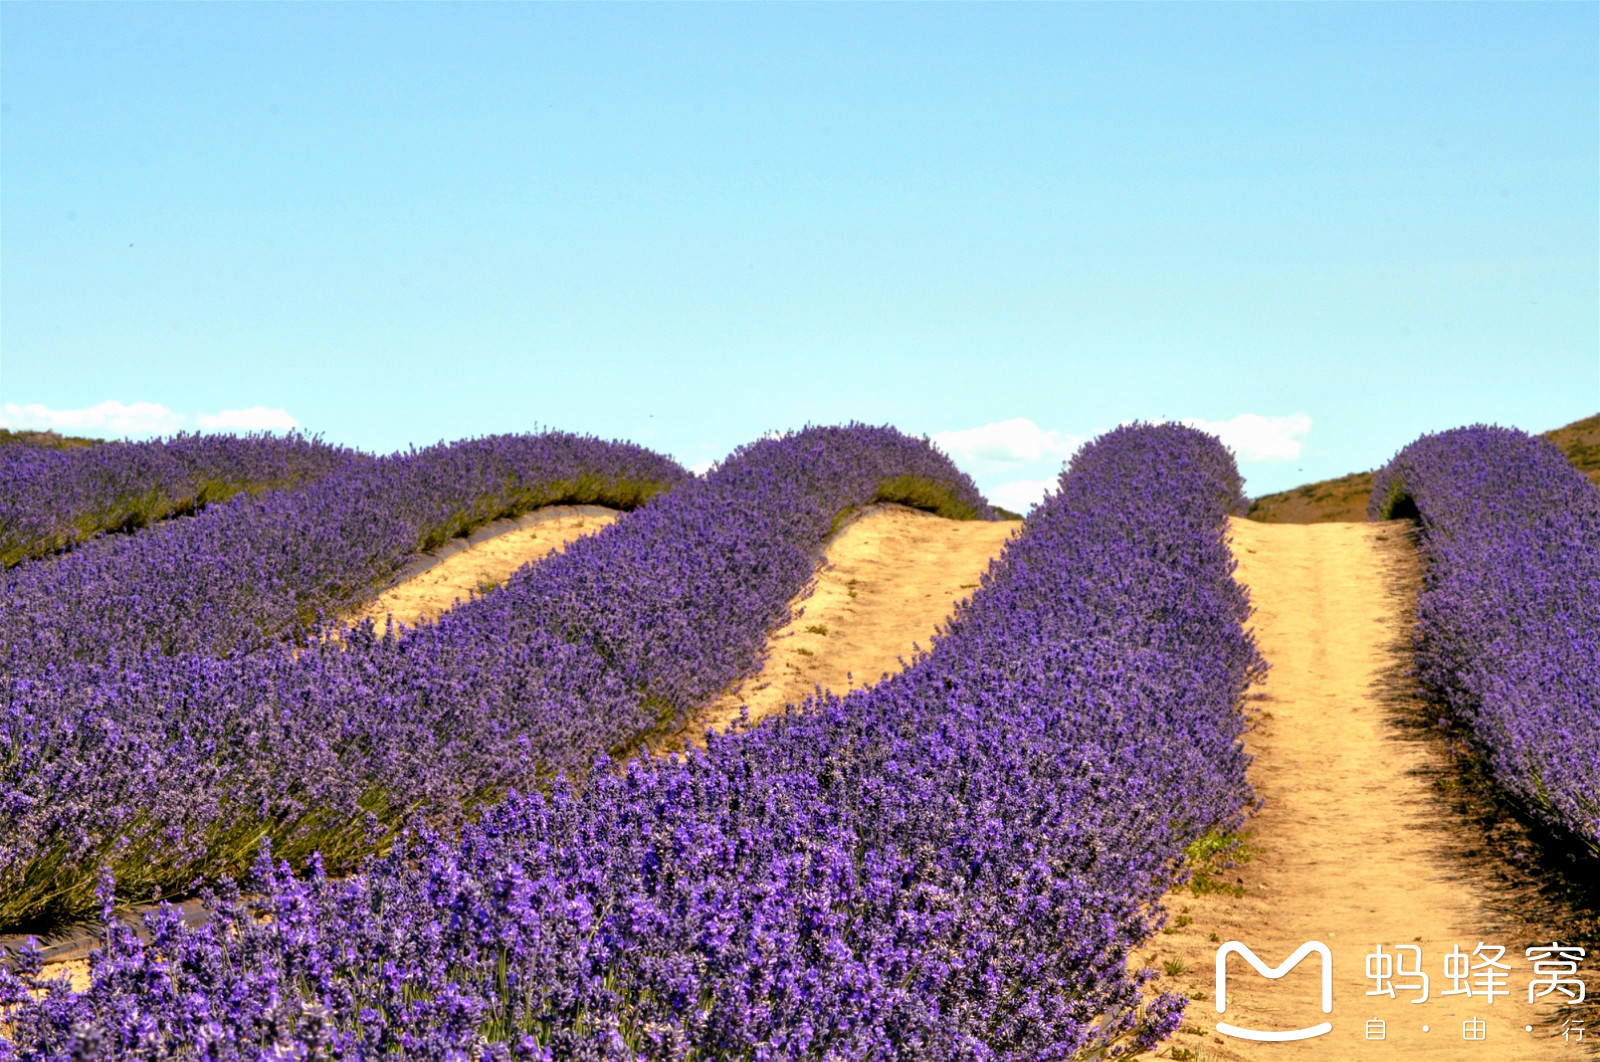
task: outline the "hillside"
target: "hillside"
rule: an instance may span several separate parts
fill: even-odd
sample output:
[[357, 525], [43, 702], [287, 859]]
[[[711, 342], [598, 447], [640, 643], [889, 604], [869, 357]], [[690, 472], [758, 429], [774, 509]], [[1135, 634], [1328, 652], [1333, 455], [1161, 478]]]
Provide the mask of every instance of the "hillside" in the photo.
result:
[[[1318, 482], [1254, 499], [1247, 514], [1248, 518], [1265, 523], [1303, 524], [1329, 522], [1364, 521], [1374, 473], [1369, 471]], [[1600, 414], [1542, 433], [1567, 454], [1569, 460], [1593, 482], [1600, 486]]]
[[1543, 434], [1566, 453], [1570, 461], [1592, 481], [1600, 485], [1600, 415], [1595, 415]]
[[31, 445], [52, 449], [72, 449], [85, 448], [98, 444], [101, 440], [81, 437], [63, 436], [51, 431], [15, 430], [0, 428], [0, 446], [11, 444]]

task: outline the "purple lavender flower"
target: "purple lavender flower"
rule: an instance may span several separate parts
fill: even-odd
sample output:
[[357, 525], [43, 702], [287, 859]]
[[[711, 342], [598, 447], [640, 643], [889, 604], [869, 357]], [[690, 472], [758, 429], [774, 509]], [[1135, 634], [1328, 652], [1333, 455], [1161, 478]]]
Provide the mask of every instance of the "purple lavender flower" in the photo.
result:
[[[323, 614], [354, 606], [377, 592], [407, 557], [497, 518], [556, 503], [597, 501], [632, 509], [656, 491], [690, 479], [678, 464], [638, 447], [561, 433], [469, 439], [381, 458], [346, 454], [340, 469], [300, 489], [234, 497], [188, 519], [165, 522], [135, 535], [100, 538], [48, 563], [30, 563], [0, 574], [0, 673], [31, 676], [72, 663], [131, 665], [146, 653], [222, 653], [255, 648], [269, 639], [313, 629]], [[173, 442], [199, 448], [200, 441], [182, 438]]]
[[1475, 426], [1422, 437], [1400, 452], [1375, 478], [1370, 513], [1377, 520], [1407, 514], [1419, 518], [1426, 571], [1417, 606], [1417, 668], [1423, 681], [1467, 729], [1499, 787], [1536, 816], [1600, 852], [1600, 494], [1550, 441], [1512, 429]]
[[90, 447], [59, 449], [14, 444], [0, 448], [0, 568], [76, 544], [100, 533], [135, 529], [177, 514], [193, 512], [244, 491], [252, 493], [315, 481], [362, 455], [293, 433], [281, 436], [253, 432], [244, 436], [183, 434], [149, 442], [111, 442]]

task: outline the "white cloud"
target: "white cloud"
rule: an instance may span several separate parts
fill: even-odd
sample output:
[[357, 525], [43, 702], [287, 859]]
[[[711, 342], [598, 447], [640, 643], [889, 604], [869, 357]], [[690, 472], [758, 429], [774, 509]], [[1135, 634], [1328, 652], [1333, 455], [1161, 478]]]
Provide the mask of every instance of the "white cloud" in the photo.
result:
[[1224, 444], [1232, 448], [1240, 462], [1273, 462], [1294, 460], [1300, 457], [1303, 447], [1302, 439], [1309, 433], [1312, 425], [1311, 417], [1303, 414], [1271, 417], [1246, 413], [1224, 421], [1207, 421], [1195, 418], [1184, 419], [1181, 423], [1218, 436]]
[[8, 403], [4, 405], [4, 422], [6, 427], [41, 430], [52, 430], [73, 434], [139, 436], [163, 434], [178, 430], [186, 419], [183, 414], [176, 413], [159, 404], [144, 402], [125, 404], [115, 401], [107, 401], [84, 409], [70, 410], [53, 410], [39, 404], [19, 405]]
[[[192, 418], [155, 403], [145, 402], [124, 403], [109, 400], [87, 408], [70, 410], [54, 410], [39, 404], [20, 405], [9, 403], [0, 408], [0, 426], [16, 429], [51, 430], [69, 434], [109, 437], [142, 437], [171, 434], [184, 428]], [[200, 414], [193, 418], [201, 430], [219, 432], [290, 430], [299, 426], [297, 421], [284, 410], [255, 406], [246, 409], [221, 411], [214, 414]]]
[[206, 431], [286, 431], [299, 427], [298, 423], [287, 411], [259, 406], [254, 406], [240, 410], [224, 410], [215, 414], [199, 414], [196, 418], [199, 427]]
[[941, 432], [931, 437], [960, 467], [993, 470], [1022, 465], [1046, 459], [1062, 460], [1072, 455], [1082, 441], [1070, 434], [1041, 429], [1029, 419], [1015, 418], [969, 429]]
[[1053, 478], [1045, 480], [1022, 480], [1004, 484], [987, 492], [991, 502], [1018, 513], [1026, 514], [1030, 509], [1040, 502], [1049, 491], [1055, 488], [1057, 480]]
[[703, 475], [715, 466], [717, 462], [713, 460], [707, 460], [688, 465], [689, 469], [694, 475], [699, 476]]

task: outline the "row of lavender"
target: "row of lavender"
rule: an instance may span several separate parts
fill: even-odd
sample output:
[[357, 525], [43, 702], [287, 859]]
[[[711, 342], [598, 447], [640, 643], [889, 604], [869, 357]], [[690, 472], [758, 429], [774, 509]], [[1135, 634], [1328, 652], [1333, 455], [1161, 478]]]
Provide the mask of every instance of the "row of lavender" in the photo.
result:
[[1422, 550], [1428, 563], [1418, 602], [1417, 662], [1420, 675], [1467, 728], [1498, 784], [1531, 811], [1600, 852], [1600, 494], [1551, 442], [1510, 429], [1475, 426], [1423, 437], [1400, 452], [1375, 480], [1371, 509], [1375, 519], [1408, 513], [1420, 517]]
[[[785, 619], [788, 601], [811, 579], [817, 549], [843, 510], [879, 499], [922, 501], [954, 515], [989, 515], [971, 482], [929, 446], [888, 429], [812, 429], [742, 449], [707, 476], [662, 494], [619, 523], [429, 625], [392, 637], [361, 627], [338, 643], [266, 644], [253, 652], [218, 656], [215, 632], [224, 622], [189, 614], [169, 627], [187, 652], [116, 656], [54, 653], [53, 667], [7, 670], [0, 681], [0, 923], [92, 910], [95, 870], [107, 862], [133, 897], [247, 867], [262, 837], [295, 859], [319, 849], [331, 865], [349, 866], [412, 821], [456, 828], [484, 801], [512, 786], [530, 786], [632, 744], [646, 731], [669, 726], [757, 665], [767, 632]], [[333, 550], [383, 518], [389, 501], [344, 496], [344, 507], [314, 508], [309, 525]], [[241, 623], [256, 622], [264, 593], [245, 570], [236, 580], [253, 597], [238, 609]], [[219, 565], [236, 541], [218, 536]]]
[[656, 491], [690, 479], [678, 464], [637, 446], [560, 433], [470, 439], [382, 457], [351, 458], [346, 467], [300, 489], [234, 497], [185, 520], [165, 522], [135, 535], [101, 538], [47, 564], [24, 564], [0, 575], [0, 671], [11, 677], [40, 676], [69, 662], [135, 664], [146, 652], [219, 654], [254, 647], [270, 637], [314, 626], [320, 613], [347, 608], [373, 594], [408, 556], [496, 518], [555, 503], [592, 502], [633, 509]]
[[195, 511], [244, 491], [255, 492], [316, 480], [365, 456], [292, 433], [284, 436], [251, 433], [244, 436], [183, 434], [151, 442], [113, 442], [65, 450], [16, 443], [0, 449], [0, 569], [65, 548], [104, 532], [138, 528], [173, 515]]
[[1233, 462], [1213, 438], [1172, 425], [1119, 429], [1086, 448], [926, 657], [872, 690], [810, 703], [678, 760], [645, 759], [501, 802], [458, 838], [419, 836], [343, 882], [260, 860], [251, 887], [265, 901], [249, 905], [225, 889], [205, 927], [185, 928], [171, 912], [153, 916], [151, 946], [118, 927], [81, 995], [58, 986], [41, 999], [31, 971], [0, 981], [19, 1051], [29, 1059], [106, 1058], [803, 1059], [1067, 1059], [1109, 1044], [1143, 1048], [1177, 1026], [1183, 1001], [1167, 994], [1139, 1003], [1147, 973], [1128, 970], [1132, 949], [1160, 925], [1159, 898], [1179, 874], [1184, 846], [1209, 830], [1235, 827], [1249, 799], [1237, 701], [1260, 661], [1241, 625], [1247, 610], [1223, 540], [1225, 512], [1240, 500]]

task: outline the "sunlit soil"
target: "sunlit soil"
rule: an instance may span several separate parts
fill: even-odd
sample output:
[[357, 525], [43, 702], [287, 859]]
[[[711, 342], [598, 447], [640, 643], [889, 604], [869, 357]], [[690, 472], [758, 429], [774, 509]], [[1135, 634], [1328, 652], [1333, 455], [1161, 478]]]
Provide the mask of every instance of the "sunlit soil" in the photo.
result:
[[903, 668], [949, 618], [956, 603], [972, 594], [985, 570], [1021, 526], [1021, 521], [952, 520], [892, 504], [870, 508], [839, 530], [826, 546], [826, 557], [811, 594], [792, 603], [794, 618], [769, 638], [764, 668], [696, 716], [677, 740], [701, 742], [707, 729], [721, 732], [738, 718], [746, 706], [753, 722], [803, 700], [819, 687], [841, 694], [871, 684]]
[[581, 513], [571, 506], [559, 506], [530, 515], [539, 519], [444, 557], [437, 565], [392, 587], [347, 619], [350, 626], [371, 618], [381, 632], [390, 616], [396, 624], [413, 625], [434, 619], [457, 604], [492, 591], [523, 566], [564, 550], [572, 541], [598, 531], [615, 521], [621, 513], [586, 505]]

